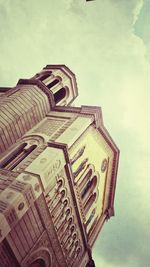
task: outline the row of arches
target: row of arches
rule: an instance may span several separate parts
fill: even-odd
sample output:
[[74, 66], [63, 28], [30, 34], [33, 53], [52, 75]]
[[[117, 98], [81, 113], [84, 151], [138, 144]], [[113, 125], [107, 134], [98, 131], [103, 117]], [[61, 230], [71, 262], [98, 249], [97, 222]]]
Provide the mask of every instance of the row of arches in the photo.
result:
[[86, 229], [90, 223], [95, 219], [96, 213], [96, 202], [98, 198], [98, 184], [100, 179], [99, 174], [99, 173], [94, 171], [94, 166], [90, 164], [89, 164], [86, 169], [82, 176], [79, 180], [78, 183], [78, 187], [80, 192], [82, 203], [83, 208], [85, 213], [86, 219]]
[[91, 232], [91, 227], [88, 227], [94, 224], [92, 223], [94, 222], [97, 215], [96, 214], [96, 204], [98, 197], [99, 192], [98, 189], [98, 185], [100, 181], [100, 177], [98, 172], [95, 171], [95, 168], [93, 164], [87, 163], [89, 162], [88, 158], [84, 158], [84, 154], [86, 147], [85, 145], [79, 149], [75, 154], [71, 160], [72, 165], [79, 160], [83, 159], [73, 173], [75, 182], [77, 185], [78, 189], [80, 193], [81, 200], [83, 209], [85, 214], [86, 220], [85, 226], [87, 231], [88, 235], [90, 230]]
[[69, 88], [67, 86], [63, 86], [62, 83], [62, 78], [59, 76], [54, 76], [51, 71], [44, 71], [38, 74], [37, 74], [35, 78], [39, 80], [46, 85], [48, 89], [50, 89], [53, 93], [55, 103], [60, 105], [65, 104], [66, 101], [69, 96]]
[[76, 257], [80, 254], [81, 248], [80, 239], [78, 235], [78, 230], [75, 223], [74, 222], [74, 217], [72, 214], [72, 210], [67, 192], [67, 190], [65, 187], [65, 182], [64, 177], [59, 177], [55, 183], [55, 184], [48, 193], [45, 197], [46, 199], [47, 205], [49, 209], [52, 218], [60, 243], [69, 262], [75, 260]]
[[3, 168], [11, 171], [12, 170], [17, 170], [17, 168], [24, 160], [28, 158], [39, 145], [40, 143], [43, 144], [43, 139], [41, 143], [41, 141], [39, 137], [35, 138], [38, 140], [33, 139], [33, 137], [27, 137], [16, 143], [13, 145], [6, 151], [1, 155], [0, 160], [0, 168]]

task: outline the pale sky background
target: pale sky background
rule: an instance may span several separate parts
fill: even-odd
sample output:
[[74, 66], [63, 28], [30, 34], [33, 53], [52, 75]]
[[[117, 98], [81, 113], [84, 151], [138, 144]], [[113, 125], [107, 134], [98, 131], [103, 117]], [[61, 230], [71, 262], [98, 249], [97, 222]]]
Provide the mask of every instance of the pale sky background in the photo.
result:
[[79, 97], [75, 105], [85, 104], [101, 106], [105, 125], [121, 151], [115, 205], [116, 216], [105, 225], [94, 247], [93, 256], [97, 267], [150, 267], [150, 254], [149, 250], [150, 242], [150, 145], [149, 137], [150, 123], [149, 101], [150, 97], [150, 0], [96, 0], [88, 3], [82, 0], [0, 0], [0, 86], [14, 86], [20, 78], [29, 78], [48, 64], [65, 63], [76, 75], [79, 92]]

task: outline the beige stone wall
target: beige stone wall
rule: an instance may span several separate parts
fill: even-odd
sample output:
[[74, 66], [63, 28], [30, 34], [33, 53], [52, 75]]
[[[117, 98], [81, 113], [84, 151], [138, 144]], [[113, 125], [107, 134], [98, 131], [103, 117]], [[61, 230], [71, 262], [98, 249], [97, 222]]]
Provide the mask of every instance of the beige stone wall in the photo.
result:
[[4, 97], [0, 99], [0, 151], [1, 153], [6, 150], [9, 146], [13, 144], [21, 137], [30, 129], [41, 120], [43, 119], [50, 110], [49, 102], [47, 96], [37, 86], [31, 85], [20, 85], [16, 92], [13, 91], [16, 89], [12, 89], [12, 94], [9, 96]]
[[[90, 126], [74, 144], [69, 150], [70, 158], [74, 158], [74, 155], [84, 147], [85, 147], [84, 152], [72, 165], [72, 171], [74, 174], [84, 160], [87, 159], [87, 161], [84, 167], [81, 171], [77, 176], [74, 181], [76, 190], [77, 198], [78, 199], [83, 216], [83, 222], [85, 225], [93, 209], [97, 209], [95, 213], [94, 218], [98, 220], [108, 207], [108, 202], [110, 190], [110, 184], [114, 154], [112, 150], [107, 143], [103, 137], [94, 127]], [[97, 196], [95, 201], [89, 210], [85, 213], [83, 206], [81, 195], [82, 190], [80, 190], [79, 185], [86, 175], [87, 171], [89, 165], [93, 166], [91, 177], [89, 177], [89, 181], [95, 174], [97, 177], [97, 185], [93, 192], [96, 192]], [[88, 233], [93, 223], [94, 219], [93, 218], [86, 228], [87, 233]]]

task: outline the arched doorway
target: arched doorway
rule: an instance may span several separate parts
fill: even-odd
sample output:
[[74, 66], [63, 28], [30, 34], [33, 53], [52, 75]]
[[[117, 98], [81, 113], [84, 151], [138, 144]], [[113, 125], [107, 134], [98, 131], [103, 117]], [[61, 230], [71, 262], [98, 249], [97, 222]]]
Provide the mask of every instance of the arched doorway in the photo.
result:
[[46, 267], [46, 265], [43, 259], [38, 259], [36, 260], [32, 263], [31, 264], [29, 267]]

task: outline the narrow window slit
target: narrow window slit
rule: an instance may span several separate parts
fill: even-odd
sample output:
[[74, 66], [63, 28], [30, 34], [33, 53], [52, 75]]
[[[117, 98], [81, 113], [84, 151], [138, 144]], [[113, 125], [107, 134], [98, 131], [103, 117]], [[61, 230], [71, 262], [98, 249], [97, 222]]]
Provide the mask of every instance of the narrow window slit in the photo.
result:
[[54, 86], [59, 83], [59, 80], [57, 79], [53, 80], [52, 82], [47, 85], [47, 86], [49, 89], [53, 87]]
[[60, 90], [55, 93], [54, 94], [54, 99], [56, 104], [66, 97], [66, 90], [63, 86]]

